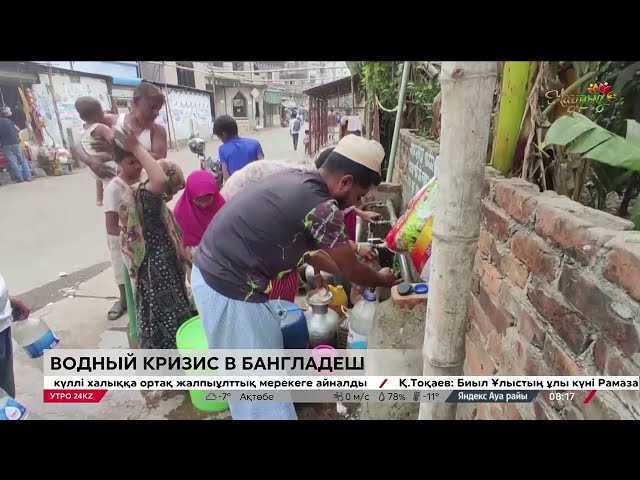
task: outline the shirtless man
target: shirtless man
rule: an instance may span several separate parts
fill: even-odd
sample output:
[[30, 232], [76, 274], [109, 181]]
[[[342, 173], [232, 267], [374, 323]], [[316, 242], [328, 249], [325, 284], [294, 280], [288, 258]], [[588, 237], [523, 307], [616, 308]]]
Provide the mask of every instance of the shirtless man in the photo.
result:
[[[127, 125], [139, 139], [144, 148], [156, 159], [166, 158], [168, 149], [166, 128], [155, 122], [160, 110], [164, 104], [165, 98], [161, 90], [153, 84], [143, 82], [134, 91], [132, 108], [129, 113], [117, 115], [105, 113], [105, 123], [110, 127]], [[99, 177], [105, 179], [113, 178], [116, 174], [115, 170], [103, 162], [88, 155], [80, 145], [73, 145], [72, 150], [72, 155], [87, 166]]]

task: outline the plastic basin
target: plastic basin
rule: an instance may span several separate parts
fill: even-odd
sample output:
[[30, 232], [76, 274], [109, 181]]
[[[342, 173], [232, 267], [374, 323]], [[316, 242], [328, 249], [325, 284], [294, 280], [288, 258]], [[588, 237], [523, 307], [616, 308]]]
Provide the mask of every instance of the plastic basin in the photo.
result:
[[[177, 348], [180, 350], [208, 350], [208, 345], [204, 329], [200, 317], [196, 316], [188, 320], [177, 330], [176, 338]], [[227, 402], [219, 402], [206, 400], [207, 391], [201, 390], [190, 390], [189, 392], [191, 401], [194, 407], [201, 411], [210, 412], [219, 412], [227, 410], [229, 406]]]

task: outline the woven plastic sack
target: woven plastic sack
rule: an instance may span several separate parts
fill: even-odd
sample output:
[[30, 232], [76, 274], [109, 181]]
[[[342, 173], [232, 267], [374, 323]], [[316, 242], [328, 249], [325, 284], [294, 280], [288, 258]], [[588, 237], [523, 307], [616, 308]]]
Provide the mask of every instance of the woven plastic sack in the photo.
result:
[[432, 218], [435, 212], [435, 206], [437, 187], [437, 179], [433, 178], [423, 187], [420, 190], [411, 201], [408, 210], [400, 218], [388, 233], [385, 240], [388, 249], [396, 253], [407, 253], [412, 250], [420, 234], [430, 218]]
[[423, 281], [428, 282], [429, 277], [430, 263], [432, 247], [433, 223], [433, 216], [430, 217], [420, 233], [411, 251], [410, 255], [413, 265]]

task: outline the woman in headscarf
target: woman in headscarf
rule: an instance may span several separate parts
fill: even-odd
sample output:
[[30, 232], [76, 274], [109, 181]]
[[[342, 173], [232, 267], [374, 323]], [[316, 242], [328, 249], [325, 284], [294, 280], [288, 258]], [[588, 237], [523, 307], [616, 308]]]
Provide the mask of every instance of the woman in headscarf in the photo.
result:
[[131, 277], [135, 280], [136, 320], [139, 347], [143, 349], [176, 349], [176, 330], [193, 315], [185, 284], [185, 272], [190, 262], [182, 240], [181, 230], [173, 214], [166, 204], [179, 191], [185, 187], [184, 177], [180, 168], [174, 163], [167, 160], [156, 161], [140, 144], [134, 134], [128, 133], [124, 142], [124, 148], [138, 159], [146, 172], [148, 179], [138, 184], [125, 195], [120, 211], [120, 223], [123, 227], [122, 244], [125, 261], [129, 268]]
[[195, 248], [199, 245], [201, 239], [207, 227], [215, 215], [224, 204], [225, 200], [221, 195], [215, 177], [211, 172], [199, 170], [191, 173], [187, 179], [185, 190], [174, 208], [174, 213], [176, 220], [181, 227], [183, 242], [191, 258], [195, 252]]

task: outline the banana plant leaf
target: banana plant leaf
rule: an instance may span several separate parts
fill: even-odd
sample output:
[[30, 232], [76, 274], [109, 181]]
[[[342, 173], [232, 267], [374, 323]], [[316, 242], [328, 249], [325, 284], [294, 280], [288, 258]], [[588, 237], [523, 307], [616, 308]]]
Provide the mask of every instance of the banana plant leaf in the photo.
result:
[[627, 120], [627, 139], [616, 135], [593, 122], [583, 115], [575, 113], [558, 118], [550, 127], [545, 137], [545, 145], [553, 144], [562, 146], [567, 148], [568, 153], [580, 154], [584, 157], [616, 167], [620, 167], [635, 171], [640, 171], [640, 124], [632, 120]]

